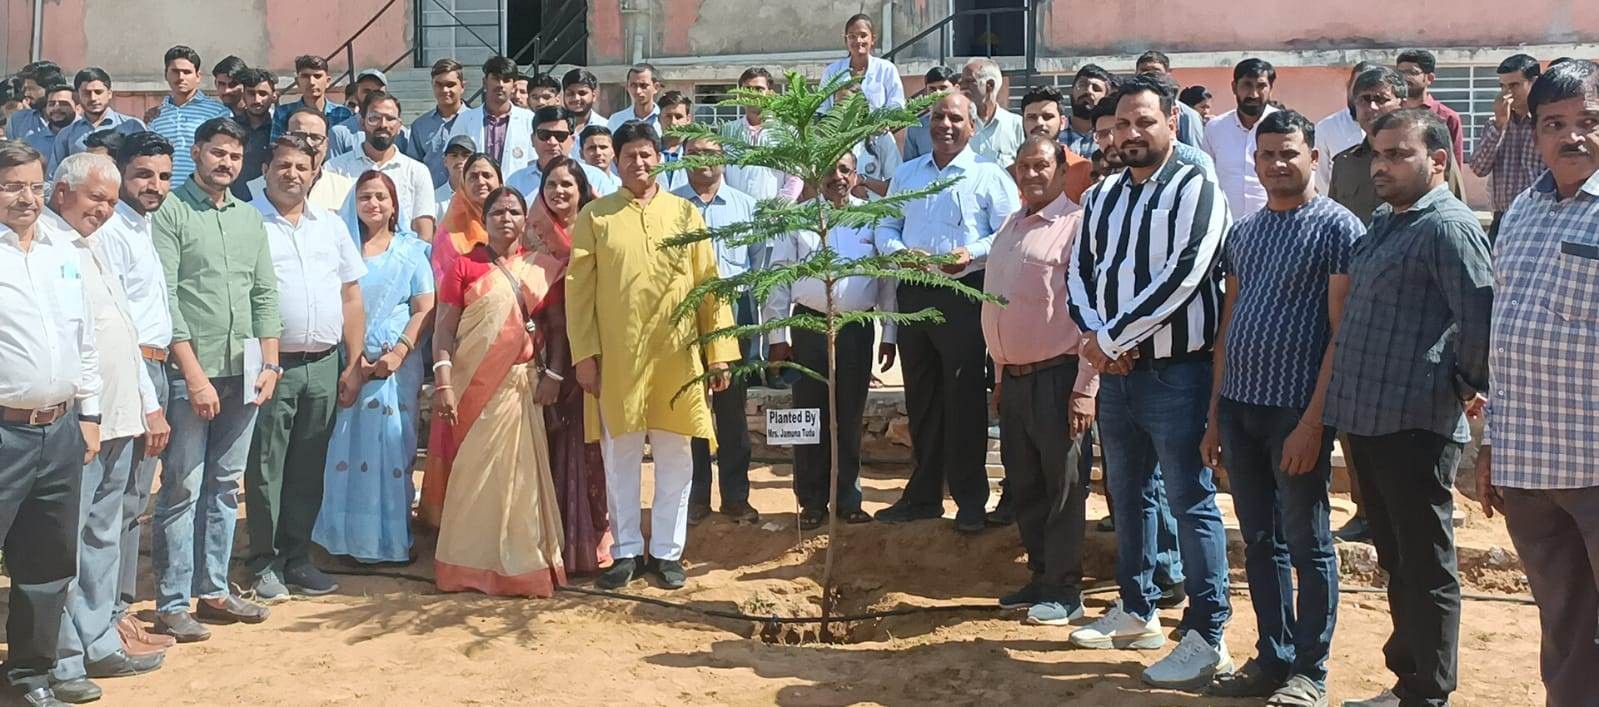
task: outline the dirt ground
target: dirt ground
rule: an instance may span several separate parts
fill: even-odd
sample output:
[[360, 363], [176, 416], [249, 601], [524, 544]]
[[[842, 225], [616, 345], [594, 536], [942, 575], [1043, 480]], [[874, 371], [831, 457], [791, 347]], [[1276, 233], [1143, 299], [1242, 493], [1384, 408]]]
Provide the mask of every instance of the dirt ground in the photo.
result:
[[[373, 705], [676, 704], [891, 705], [956, 704], [1204, 705], [1257, 704], [1147, 688], [1138, 681], [1139, 670], [1165, 653], [1070, 650], [1064, 640], [1069, 629], [1023, 626], [1020, 613], [985, 607], [1027, 578], [1014, 528], [993, 529], [972, 539], [956, 535], [947, 520], [898, 526], [870, 525], [845, 527], [836, 573], [843, 579], [841, 603], [846, 611], [963, 604], [986, 605], [983, 609], [898, 617], [850, 626], [851, 644], [826, 646], [789, 631], [774, 637], [800, 644], [763, 643], [759, 625], [664, 607], [564, 593], [543, 601], [437, 594], [430, 583], [391, 577], [343, 576], [336, 595], [277, 604], [265, 625], [215, 627], [211, 641], [173, 648], [163, 669], [147, 676], [99, 681], [110, 705]], [[689, 533], [689, 587], [675, 593], [636, 583], [627, 591], [710, 609], [786, 615], [815, 615], [824, 537], [797, 534], [788, 467], [780, 465], [754, 470], [752, 502], [764, 513], [760, 526], [737, 526], [717, 515]], [[1534, 607], [1514, 603], [1467, 601], [1461, 630], [1460, 687], [1454, 703], [1463, 707], [1543, 704], [1537, 669], [1537, 616]], [[1330, 669], [1333, 700], [1369, 696], [1391, 683], [1379, 651], [1390, 625], [1383, 595], [1347, 593], [1342, 598]], [[1256, 632], [1247, 596], [1235, 590], [1227, 642], [1238, 665], [1251, 655]], [[1460, 542], [1480, 548], [1510, 546], [1499, 521], [1468, 512]], [[864, 482], [868, 511], [897, 498], [904, 470], [874, 470]], [[1112, 535], [1090, 532], [1087, 564], [1093, 585], [1108, 585]], [[1088, 596], [1089, 620], [1102, 612], [1114, 593]], [[381, 570], [432, 577], [427, 559], [407, 567]], [[1105, 513], [1102, 496], [1091, 498], [1090, 521]], [[1341, 525], [1350, 505], [1341, 498], [1333, 522]], [[432, 538], [418, 538], [422, 558], [430, 557]], [[147, 596], [136, 608], [148, 619], [153, 606]], [[1175, 627], [1180, 611], [1163, 612], [1163, 622]], [[1517, 582], [1498, 573], [1495, 580], [1514, 590]]]

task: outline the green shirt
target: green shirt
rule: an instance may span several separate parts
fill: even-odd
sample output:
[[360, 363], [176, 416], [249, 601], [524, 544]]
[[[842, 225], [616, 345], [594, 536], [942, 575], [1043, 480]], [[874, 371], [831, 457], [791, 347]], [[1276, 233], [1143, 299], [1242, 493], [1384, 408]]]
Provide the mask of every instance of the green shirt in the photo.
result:
[[278, 338], [282, 329], [274, 271], [267, 236], [260, 211], [224, 192], [224, 203], [217, 208], [194, 179], [173, 192], [152, 218], [152, 236], [168, 282], [173, 328], [173, 343], [189, 341], [204, 372], [211, 378], [241, 375], [244, 370], [244, 343], [249, 338]]

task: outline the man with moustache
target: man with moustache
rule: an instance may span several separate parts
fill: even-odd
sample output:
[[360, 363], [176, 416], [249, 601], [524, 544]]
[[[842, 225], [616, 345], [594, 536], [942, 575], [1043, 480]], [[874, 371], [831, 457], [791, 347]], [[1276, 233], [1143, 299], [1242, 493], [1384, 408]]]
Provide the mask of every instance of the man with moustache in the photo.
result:
[[6, 117], [5, 135], [10, 139], [19, 141], [37, 131], [45, 129], [43, 107], [45, 87], [67, 82], [59, 65], [49, 61], [37, 61], [25, 65], [17, 74], [21, 81], [21, 92], [16, 98], [22, 102], [22, 107]]
[[[1052, 87], [1041, 87], [1029, 91], [1022, 99], [1022, 125], [1027, 137], [1043, 137], [1057, 141], [1067, 122], [1061, 111], [1064, 101], [1059, 91]], [[1065, 194], [1075, 203], [1092, 182], [1093, 166], [1087, 155], [1079, 154], [1068, 149], [1064, 154], [1064, 163], [1057, 166], [1066, 173]], [[1016, 177], [1016, 170], [1012, 169], [1012, 176]]]
[[1067, 148], [1079, 155], [1090, 155], [1095, 147], [1093, 114], [1095, 106], [1115, 90], [1117, 81], [1109, 72], [1095, 64], [1086, 64], [1076, 72], [1071, 89], [1071, 114], [1060, 138]]
[[[436, 190], [450, 184], [450, 176], [444, 158], [456, 117], [463, 110], [464, 68], [456, 59], [444, 58], [435, 62], [430, 70], [432, 92], [435, 100], [435, 107], [413, 121], [410, 127], [410, 156], [428, 167]], [[441, 211], [438, 215], [441, 219], [444, 215]]]
[[[382, 71], [375, 69], [365, 69], [358, 73], [354, 82], [346, 87], [354, 94], [349, 96], [355, 115], [341, 123], [334, 124], [330, 131], [327, 151], [332, 158], [360, 149], [362, 143], [365, 126], [361, 108], [369, 95], [387, 90], [387, 77]], [[391, 139], [400, 152], [409, 157], [413, 151], [409, 130], [402, 122]]]
[[[835, 336], [836, 390], [808, 376], [800, 376], [792, 386], [794, 407], [821, 409], [821, 427], [829, 428], [831, 415], [838, 415], [838, 473], [837, 496], [829, 500], [832, 462], [831, 438], [824, 434], [819, 444], [794, 446], [794, 490], [800, 506], [799, 527], [811, 531], [826, 523], [830, 506], [846, 524], [869, 523], [873, 518], [861, 509], [860, 470], [862, 423], [872, 372], [874, 326], [869, 322], [854, 322], [840, 329]], [[764, 320], [781, 319], [797, 313], [823, 316], [828, 307], [827, 285], [816, 279], [808, 278], [775, 287], [763, 306]], [[772, 362], [791, 360], [826, 377], [829, 370], [826, 334], [802, 329], [773, 331], [767, 358]], [[853, 276], [834, 284], [832, 306], [840, 313], [875, 310], [882, 312], [896, 311], [894, 280]], [[846, 152], [822, 181], [822, 197], [836, 207], [862, 203], [851, 196], [858, 182], [854, 152]], [[877, 255], [871, 226], [836, 226], [829, 231], [829, 244], [841, 257], [855, 259]], [[800, 263], [821, 247], [820, 235], [807, 231], [781, 237], [773, 244], [772, 265]], [[884, 320], [876, 359], [885, 372], [895, 360], [896, 324]]]
[[1394, 68], [1402, 75], [1407, 86], [1407, 93], [1403, 102], [1405, 108], [1424, 108], [1434, 113], [1447, 126], [1453, 146], [1452, 157], [1456, 163], [1464, 162], [1463, 141], [1463, 125], [1458, 112], [1438, 100], [1430, 91], [1430, 87], [1436, 80], [1436, 56], [1430, 51], [1423, 49], [1410, 49], [1399, 52]]
[[1594, 621], [1599, 612], [1599, 481], [1589, 443], [1599, 432], [1593, 412], [1599, 402], [1591, 367], [1571, 363], [1599, 359], [1599, 229], [1599, 66], [1587, 61], [1567, 61], [1542, 74], [1525, 98], [1542, 161], [1549, 168], [1507, 211], [1495, 250], [1496, 293], [1489, 356], [1493, 379], [1483, 446], [1476, 465], [1476, 488], [1486, 513], [1502, 512], [1538, 606], [1542, 636], [1541, 668], [1549, 705], [1579, 705], [1593, 698], [1593, 667], [1599, 664]]
[[[327, 170], [328, 122], [324, 113], [308, 106], [301, 106], [289, 115], [285, 135], [302, 138], [317, 151], [317, 174], [308, 196], [308, 201], [323, 209], [339, 212], [346, 207], [353, 191], [355, 178]], [[253, 179], [247, 186], [251, 200], [262, 198], [266, 191], [265, 175]], [[426, 240], [432, 234], [417, 234]]]
[[[416, 234], [434, 234], [437, 218], [432, 177], [426, 166], [403, 153], [395, 142], [403, 126], [399, 100], [386, 92], [374, 91], [366, 96], [361, 108], [364, 141], [359, 149], [331, 158], [323, 169], [329, 172], [342, 175], [353, 181], [368, 170], [386, 173], [394, 183], [398, 200], [396, 205], [398, 222], [407, 226]], [[340, 211], [351, 211], [347, 203]]]
[[[173, 192], [152, 218], [152, 233], [168, 287], [172, 319], [171, 371], [180, 375], [173, 380], [168, 418], [173, 428], [172, 441], [165, 454], [154, 519], [152, 560], [158, 579], [156, 595], [157, 629], [183, 643], [207, 640], [211, 633], [189, 613], [191, 596], [199, 594], [196, 617], [209, 623], [260, 623], [270, 615], [267, 608], [233, 594], [228, 573], [238, 509], [239, 480], [244, 473], [257, 411], [272, 396], [280, 375], [278, 341], [282, 326], [270, 249], [260, 213], [232, 196], [229, 190], [242, 161], [246, 130], [230, 118], [217, 118], [202, 124], [194, 137], [195, 177]], [[259, 372], [246, 369], [259, 359]]]
[[1225, 299], [1215, 348], [1213, 393], [1202, 451], [1208, 465], [1227, 471], [1245, 546], [1245, 569], [1259, 636], [1255, 653], [1240, 670], [1211, 684], [1209, 694], [1225, 697], [1269, 697], [1267, 704], [1315, 704], [1326, 700], [1326, 669], [1336, 617], [1338, 578], [1329, 518], [1330, 457], [1335, 431], [1323, 428], [1322, 415], [1336, 335], [1347, 291], [1349, 255], [1365, 229], [1357, 218], [1337, 203], [1317, 194], [1312, 180], [1316, 159], [1314, 127], [1299, 113], [1286, 109], [1263, 117], [1257, 125], [1255, 168], [1268, 195], [1266, 207], [1235, 222], [1224, 247], [1221, 268], [1226, 275]]
[[41, 223], [46, 187], [43, 156], [19, 141], [0, 141], [0, 271], [8, 274], [0, 280], [0, 486], [11, 491], [0, 498], [0, 535], [6, 548], [6, 569], [10, 579], [5, 673], [7, 702], [40, 707], [61, 707], [50, 686], [70, 586], [76, 571], [81, 483], [84, 469], [99, 453], [102, 381], [91, 316], [84, 302], [86, 294], [81, 255], [67, 229]]
[[1356, 78], [1367, 70], [1378, 65], [1371, 62], [1361, 61], [1353, 67], [1346, 83], [1345, 93], [1346, 101], [1345, 107], [1325, 117], [1315, 124], [1316, 143], [1315, 147], [1319, 155], [1316, 174], [1317, 191], [1324, 195], [1328, 193], [1335, 156], [1348, 149], [1357, 145], [1365, 139], [1365, 132], [1356, 117], [1356, 110], [1352, 94], [1353, 84]]
[[[555, 157], [569, 155], [574, 139], [572, 116], [561, 108], [547, 106], [537, 110], [534, 114], [533, 146], [535, 158], [528, 166], [506, 177], [505, 184], [528, 196], [530, 201], [536, 200], [542, 187], [544, 168]], [[583, 162], [579, 162], [596, 197], [608, 195], [620, 187], [613, 176]]]
[[91, 133], [104, 129], [113, 129], [123, 135], [145, 130], [143, 123], [136, 118], [122, 114], [111, 108], [114, 96], [109, 75], [104, 70], [96, 67], [82, 69], [74, 78], [74, 87], [78, 106], [81, 112], [77, 118], [57, 134], [55, 143], [52, 147], [54, 164], [58, 164], [68, 156], [84, 151], [86, 140]]
[[[1177, 143], [1197, 148], [1202, 147], [1204, 133], [1208, 126], [1208, 121], [1194, 108], [1181, 101], [1177, 103], [1178, 116]], [[1171, 76], [1171, 63], [1168, 55], [1156, 50], [1148, 50], [1139, 56], [1135, 63], [1135, 73], [1140, 74], [1154, 73], [1171, 80], [1176, 87], [1175, 79]]]
[[[250, 553], [247, 564], [254, 577], [255, 596], [268, 603], [288, 598], [290, 592], [313, 596], [336, 591], [338, 584], [310, 561], [311, 535], [322, 500], [323, 477], [336, 404], [349, 407], [364, 382], [358, 356], [349, 358], [341, 373], [338, 348], [341, 340], [347, 352], [362, 348], [366, 329], [359, 280], [367, 272], [362, 257], [341, 218], [306, 201], [315, 172], [316, 151], [302, 139], [286, 135], [275, 140], [267, 172], [267, 194], [251, 204], [261, 213], [269, 242], [283, 321], [279, 357], [283, 371], [273, 396], [259, 409], [245, 475], [245, 490]], [[390, 126], [368, 123], [370, 136]], [[426, 180], [425, 168], [414, 161], [416, 175]]]
[[20, 139], [46, 158], [46, 168], [52, 174], [56, 166], [54, 145], [61, 133], [78, 118], [73, 89], [65, 84], [56, 84], [46, 87], [42, 111], [45, 121], [43, 128]]
[[1270, 105], [1272, 88], [1276, 78], [1275, 68], [1267, 61], [1249, 57], [1235, 66], [1231, 85], [1237, 108], [1213, 119], [1205, 128], [1202, 148], [1214, 161], [1218, 182], [1223, 190], [1234, 218], [1242, 218], [1263, 207], [1266, 201], [1266, 194], [1253, 166], [1256, 147], [1255, 128], [1261, 119], [1278, 109]]
[[[902, 155], [902, 164], [931, 151], [931, 143], [929, 130], [930, 122], [930, 112], [924, 111], [920, 118], [920, 124], [905, 129], [905, 143]], [[934, 66], [924, 75], [924, 87], [917, 97], [947, 93], [954, 90], [958, 74], [948, 67], [942, 66]]]
[[272, 116], [277, 100], [276, 78], [267, 70], [246, 68], [235, 73], [240, 93], [240, 101], [235, 113], [236, 120], [248, 130], [244, 163], [232, 188], [235, 198], [249, 199], [249, 183], [260, 177], [270, 156]]
[[[648, 123], [628, 122], [615, 132], [622, 189], [592, 202], [580, 212], [572, 230], [572, 253], [566, 281], [568, 330], [577, 381], [585, 392], [598, 398], [600, 429], [589, 428], [589, 438], [601, 444], [610, 517], [616, 538], [613, 563], [595, 583], [601, 588], [616, 589], [641, 576], [649, 565], [667, 589], [681, 588], [687, 580], [682, 560], [686, 538], [686, 512], [693, 472], [690, 438], [713, 436], [710, 407], [698, 390], [679, 396], [681, 390], [708, 370], [710, 393], [722, 392], [729, 386], [728, 363], [740, 357], [736, 342], [721, 337], [699, 345], [698, 338], [733, 325], [729, 309], [714, 297], [699, 301], [692, 321], [675, 322], [668, 315], [689, 291], [717, 275], [716, 256], [711, 244], [703, 240], [685, 248], [660, 249], [654, 245], [667, 238], [704, 228], [704, 221], [691, 203], [663, 191], [651, 171], [660, 163], [659, 138]], [[646, 440], [651, 445], [655, 477], [648, 564], [640, 517], [641, 463]]]
[[[985, 528], [987, 423], [984, 415], [972, 413], [986, 408], [987, 388], [979, 303], [949, 289], [901, 282], [896, 291], [899, 312], [938, 310], [944, 321], [902, 327], [897, 334], [905, 378], [906, 396], [916, 467], [900, 499], [875, 515], [879, 521], [898, 523], [942, 517], [945, 484], [958, 506], [954, 529], [969, 535]], [[903, 216], [879, 221], [875, 235], [877, 248], [886, 255], [909, 249], [954, 258], [934, 274], [956, 278], [974, 290], [983, 287], [984, 268], [994, 233], [1020, 206], [1011, 178], [997, 162], [977, 156], [970, 146], [975, 110], [966, 95], [955, 93], [944, 96], [931, 110], [932, 152], [900, 166], [889, 195], [924, 189], [938, 180], [959, 178], [954, 185], [937, 194], [907, 203]]]
[[143, 365], [152, 382], [163, 413], [161, 417], [146, 416], [152, 433], [134, 441], [135, 465], [122, 496], [122, 527], [118, 547], [120, 552], [118, 589], [119, 595], [115, 605], [115, 622], [125, 651], [130, 655], [147, 655], [160, 652], [176, 643], [171, 637], [147, 632], [143, 623], [127, 610], [139, 595], [137, 584], [141, 538], [158, 464], [166, 440], [154, 432], [165, 429], [170, 390], [167, 364], [173, 331], [166, 277], [151, 234], [151, 217], [167, 199], [171, 189], [173, 146], [157, 133], [146, 131], [128, 135], [115, 156], [121, 173], [120, 199], [113, 213], [97, 234], [107, 268], [117, 273], [126, 294], [129, 312], [138, 331], [138, 342]]
[[1082, 615], [1082, 548], [1088, 483], [1092, 469], [1092, 429], [1099, 373], [1077, 354], [1082, 336], [1068, 314], [1055, 304], [1067, 298], [1067, 272], [1082, 208], [1064, 192], [1069, 179], [1066, 148], [1050, 135], [1032, 135], [1020, 150], [1014, 169], [1024, 206], [997, 232], [988, 258], [985, 290], [1008, 304], [982, 303], [981, 323], [985, 340], [994, 362], [1006, 491], [1014, 496], [1017, 521], [1032, 577], [1026, 586], [1002, 599], [1002, 606], [1029, 606], [1026, 623], [1063, 626]]
[[1230, 221], [1218, 185], [1200, 168], [1173, 158], [1177, 90], [1165, 77], [1146, 73], [1121, 84], [1114, 134], [1125, 171], [1099, 183], [1084, 196], [1083, 231], [1071, 256], [1069, 309], [1085, 336], [1080, 351], [1102, 374], [1099, 401], [1099, 428], [1114, 493], [1121, 602], [1092, 624], [1071, 633], [1070, 642], [1082, 648], [1160, 649], [1167, 641], [1155, 608], [1160, 594], [1152, 579], [1156, 551], [1157, 513], [1153, 503], [1156, 465], [1176, 516], [1189, 605], [1178, 628], [1180, 646], [1143, 672], [1143, 681], [1160, 687], [1197, 688], [1232, 670], [1222, 631], [1231, 612], [1227, 592], [1226, 539], [1211, 473], [1198, 454], [1211, 387], [1211, 356], [1221, 300], [1220, 278], [1213, 270]]
[[54, 214], [46, 216], [77, 236], [74, 243], [80, 253], [87, 305], [94, 330], [103, 387], [99, 453], [83, 467], [79, 504], [77, 571], [66, 606], [51, 684], [57, 698], [75, 704], [99, 698], [102, 690], [89, 679], [131, 676], [153, 671], [162, 665], [163, 653], [129, 654], [124, 648], [114, 620], [120, 573], [123, 497], [135, 460], [136, 440], [147, 436], [158, 454], [169, 434], [159, 400], [140, 353], [137, 334], [120, 277], [106, 262], [97, 233], [112, 215], [119, 198], [120, 178], [114, 161], [105, 156], [82, 154], [69, 157], [58, 166], [52, 198]]
[[972, 102], [977, 118], [973, 125], [971, 148], [977, 155], [995, 160], [1003, 167], [1009, 168], [1025, 135], [1020, 117], [1006, 109], [1001, 95], [1004, 82], [1003, 74], [997, 62], [987, 58], [975, 58], [968, 61], [964, 67], [958, 84], [963, 94]]
[[1538, 59], [1526, 54], [1515, 54], [1501, 62], [1497, 71], [1501, 92], [1494, 104], [1493, 120], [1486, 126], [1470, 159], [1469, 166], [1475, 175], [1488, 178], [1494, 216], [1488, 234], [1492, 244], [1504, 214], [1514, 200], [1544, 172], [1545, 166], [1535, 141], [1528, 108], [1528, 95], [1531, 87], [1542, 71]]
[[1455, 688], [1460, 610], [1460, 590], [1453, 530], [1453, 482], [1463, 445], [1471, 439], [1466, 415], [1479, 413], [1488, 384], [1489, 332], [1494, 280], [1486, 237], [1473, 211], [1449, 192], [1444, 180], [1453, 149], [1446, 126], [1429, 110], [1405, 109], [1384, 115], [1374, 123], [1368, 139], [1372, 154], [1371, 182], [1383, 204], [1375, 212], [1369, 232], [1358, 241], [1350, 267], [1350, 288], [1336, 340], [1323, 422], [1346, 433], [1380, 566], [1389, 574], [1388, 595], [1394, 629], [1383, 651], [1388, 669], [1398, 677], [1393, 688], [1367, 701], [1344, 701], [1346, 707], [1403, 704], [1444, 706]]
[[[1357, 120], [1368, 137], [1359, 144], [1335, 156], [1328, 195], [1369, 225], [1381, 202], [1372, 184], [1371, 167], [1374, 157], [1369, 138], [1374, 123], [1382, 116], [1401, 109], [1408, 91], [1407, 80], [1393, 69], [1379, 66], [1371, 69], [1356, 77], [1351, 89]], [[1445, 183], [1457, 198], [1464, 200], [1465, 191], [1458, 167], [1452, 155], [1445, 169]]]

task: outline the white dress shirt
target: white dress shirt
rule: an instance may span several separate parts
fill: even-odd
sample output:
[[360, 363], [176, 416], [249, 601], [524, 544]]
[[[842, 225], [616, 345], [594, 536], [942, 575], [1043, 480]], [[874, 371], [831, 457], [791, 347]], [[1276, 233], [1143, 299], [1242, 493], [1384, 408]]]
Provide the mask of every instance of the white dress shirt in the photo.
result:
[[979, 117], [974, 123], [975, 131], [970, 141], [970, 148], [980, 155], [994, 160], [1007, 169], [1015, 160], [1016, 155], [1026, 138], [1021, 117], [1001, 106], [996, 106], [993, 119], [985, 123]]
[[29, 410], [49, 407], [76, 399], [79, 414], [100, 415], [102, 381], [93, 327], [85, 308], [86, 291], [81, 256], [73, 242], [75, 233], [46, 226], [41, 218], [29, 251], [22, 251], [19, 234], [0, 224], [0, 291], [0, 406]]
[[574, 160], [582, 161], [582, 142], [580, 138], [582, 131], [591, 126], [605, 127], [609, 130], [607, 117], [591, 109], [587, 122], [575, 124], [573, 130], [573, 144], [568, 154]]
[[[307, 197], [308, 203], [336, 213], [355, 213], [349, 207], [353, 207], [354, 199], [353, 195], [355, 179], [344, 175], [330, 172], [324, 169], [320, 172]], [[246, 187], [250, 196], [250, 201], [265, 198], [266, 190], [264, 175], [247, 182]], [[409, 228], [409, 223], [404, 223], [404, 227]]]
[[342, 286], [359, 281], [366, 272], [366, 266], [345, 223], [336, 215], [313, 205], [306, 205], [297, 225], [289, 223], [267, 197], [251, 202], [262, 213], [278, 285], [279, 307], [284, 326], [280, 341], [281, 351], [288, 353], [318, 353], [338, 345], [342, 338], [344, 324]]
[[[1218, 182], [1227, 199], [1233, 220], [1239, 219], [1264, 207], [1267, 199], [1266, 191], [1256, 175], [1255, 165], [1256, 133], [1254, 128], [1244, 128], [1235, 109], [1213, 119], [1205, 128], [1203, 149], [1212, 157]], [[1258, 128], [1259, 120], [1278, 109], [1268, 105], [1255, 123]]]
[[[424, 164], [396, 150], [391, 158], [381, 163], [374, 162], [362, 147], [329, 160], [324, 169], [329, 172], [357, 180], [365, 171], [374, 170], [387, 174], [394, 183], [398, 204], [397, 214], [401, 225], [409, 229], [416, 218], [425, 217], [438, 219], [431, 173]], [[353, 189], [347, 201], [346, 209], [353, 198]]]
[[[891, 312], [896, 310], [895, 282], [862, 276], [854, 276], [835, 282], [833, 288], [834, 304], [838, 312], [847, 312], [873, 310]], [[819, 312], [825, 312], [827, 291], [822, 280], [808, 278], [774, 288], [762, 306], [762, 322], [791, 316], [792, 305], [803, 306]], [[858, 259], [879, 254], [871, 228], [841, 228], [830, 229], [829, 244], [843, 259]], [[816, 232], [806, 231], [779, 237], [773, 241], [772, 266], [798, 263], [811, 256], [820, 246], [820, 236]], [[882, 343], [896, 344], [896, 324], [882, 320]], [[773, 330], [769, 335], [770, 344], [786, 343], [791, 340], [788, 328]], [[862, 203], [852, 198], [850, 204]]]
[[1315, 177], [1318, 192], [1324, 194], [1328, 193], [1333, 166], [1333, 158], [1338, 154], [1361, 143], [1365, 138], [1364, 132], [1348, 109], [1342, 109], [1324, 118], [1315, 124], [1315, 147], [1318, 152], [1318, 161]]
[[139, 336], [128, 306], [129, 299], [116, 275], [107, 263], [98, 232], [88, 237], [79, 237], [73, 241], [80, 254], [86, 299], [93, 325], [103, 387], [101, 396], [102, 418], [100, 428], [101, 442], [137, 436], [148, 432], [144, 415], [161, 410], [160, 401], [139, 347]]
[[[798, 178], [768, 167], [728, 165], [725, 170], [724, 178], [728, 184], [759, 201], [779, 197], [794, 200], [803, 188], [803, 184]], [[773, 122], [766, 121], [760, 126], [751, 125], [746, 116], [724, 123], [719, 130], [723, 136], [741, 140], [752, 145], [770, 146], [776, 142], [775, 129]]]
[[119, 202], [112, 217], [94, 235], [105, 265], [118, 280], [127, 298], [129, 312], [138, 331], [139, 344], [164, 350], [170, 346], [172, 335], [172, 322], [165, 274], [151, 237], [149, 216], [141, 215], [125, 202]]
[[876, 246], [885, 254], [913, 248], [935, 255], [949, 254], [957, 247], [964, 247], [972, 258], [972, 263], [954, 276], [961, 277], [982, 269], [995, 233], [1010, 215], [1020, 209], [1020, 198], [1008, 172], [991, 159], [979, 157], [968, 147], [956, 156], [942, 169], [938, 168], [931, 153], [902, 164], [897, 171], [889, 194], [921, 190], [942, 179], [959, 179], [952, 186], [934, 195], [904, 205], [902, 217], [885, 219], [876, 227]]
[[436, 204], [436, 211], [440, 224], [448, 212], [449, 205], [453, 199], [454, 193], [453, 187], [447, 182], [435, 189], [433, 198]]

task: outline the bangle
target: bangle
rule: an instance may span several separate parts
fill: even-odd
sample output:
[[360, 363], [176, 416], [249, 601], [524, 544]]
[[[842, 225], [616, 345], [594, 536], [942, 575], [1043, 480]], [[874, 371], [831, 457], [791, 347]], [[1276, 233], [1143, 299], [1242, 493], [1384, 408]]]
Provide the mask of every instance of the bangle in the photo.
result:
[[545, 368], [543, 371], [543, 375], [557, 382], [564, 382], [565, 378], [561, 375], [556, 373], [552, 368]]
[[453, 390], [453, 386], [449, 385], [435, 385], [434, 388], [435, 391], [444, 390]]
[[432, 368], [435, 373], [439, 371], [442, 368], [453, 367], [453, 363], [449, 360], [442, 360], [434, 363]]
[[409, 352], [415, 349], [413, 342], [407, 336], [402, 333], [397, 338], [397, 343], [404, 344], [407, 348]]

